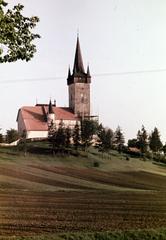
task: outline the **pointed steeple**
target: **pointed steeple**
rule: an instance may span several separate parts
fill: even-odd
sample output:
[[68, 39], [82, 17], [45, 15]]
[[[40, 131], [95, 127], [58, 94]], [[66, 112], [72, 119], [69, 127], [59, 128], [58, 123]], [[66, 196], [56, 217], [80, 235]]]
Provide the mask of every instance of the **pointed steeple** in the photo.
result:
[[50, 99], [48, 110], [48, 114], [54, 114], [53, 108], [51, 100]]
[[68, 74], [68, 78], [70, 78], [71, 74], [70, 67], [69, 65]]
[[79, 73], [85, 73], [84, 67], [83, 64], [82, 56], [81, 51], [79, 40], [79, 37], [77, 36], [76, 50], [75, 55], [74, 63], [73, 72], [74, 74]]
[[89, 65], [88, 63], [87, 70], [87, 77], [91, 77], [90, 72]]

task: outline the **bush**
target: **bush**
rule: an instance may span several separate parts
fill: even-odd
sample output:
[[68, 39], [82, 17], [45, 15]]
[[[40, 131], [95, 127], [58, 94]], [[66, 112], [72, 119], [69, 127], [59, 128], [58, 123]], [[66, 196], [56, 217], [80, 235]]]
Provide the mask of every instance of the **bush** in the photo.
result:
[[94, 160], [93, 166], [95, 167], [99, 167], [100, 166], [99, 162], [95, 161]]
[[129, 161], [131, 159], [127, 156], [126, 155], [126, 160]]

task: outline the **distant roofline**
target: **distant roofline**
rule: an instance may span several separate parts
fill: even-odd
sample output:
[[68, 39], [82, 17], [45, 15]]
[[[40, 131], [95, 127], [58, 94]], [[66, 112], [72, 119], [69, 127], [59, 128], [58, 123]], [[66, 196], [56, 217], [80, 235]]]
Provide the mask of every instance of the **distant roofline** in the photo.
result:
[[[49, 104], [38, 104], [38, 103], [34, 106], [49, 106]], [[52, 106], [56, 107], [55, 103], [54, 105], [53, 103]]]

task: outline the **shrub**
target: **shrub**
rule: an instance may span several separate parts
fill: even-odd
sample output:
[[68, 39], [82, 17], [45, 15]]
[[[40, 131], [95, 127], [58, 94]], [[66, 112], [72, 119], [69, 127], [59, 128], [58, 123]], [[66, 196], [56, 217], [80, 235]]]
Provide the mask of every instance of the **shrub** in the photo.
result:
[[94, 160], [93, 166], [95, 167], [99, 167], [100, 166], [99, 162], [95, 161]]

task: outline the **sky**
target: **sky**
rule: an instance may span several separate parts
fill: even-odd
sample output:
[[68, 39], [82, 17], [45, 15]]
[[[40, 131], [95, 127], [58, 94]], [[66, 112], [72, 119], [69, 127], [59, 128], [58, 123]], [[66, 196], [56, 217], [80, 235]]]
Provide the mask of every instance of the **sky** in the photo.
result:
[[143, 124], [149, 134], [156, 127], [159, 129], [163, 143], [166, 143], [166, 25], [166, 0], [160, 0], [46, 0], [9, 0], [8, 8], [19, 3], [24, 5], [24, 15], [31, 16], [35, 15], [39, 17], [40, 21], [34, 32], [41, 34], [41, 39], [35, 41], [37, 48], [37, 52], [34, 57], [30, 62], [19, 61], [14, 63], [9, 63], [1, 64], [0, 69], [0, 86], [1, 90], [0, 97], [1, 107], [0, 128], [2, 128], [1, 132], [5, 132], [6, 129], [17, 128], [16, 119], [18, 110], [23, 106], [33, 106], [37, 103], [48, 103], [50, 98], [57, 101], [57, 106], [68, 106], [68, 90], [66, 80], [69, 66], [73, 67], [77, 33], [79, 30], [79, 37], [85, 69], [89, 63], [92, 78], [91, 91], [91, 113], [94, 115], [99, 115], [99, 120], [106, 127], [111, 127], [114, 131], [119, 124], [122, 129], [126, 139], [136, 138], [137, 132]]

